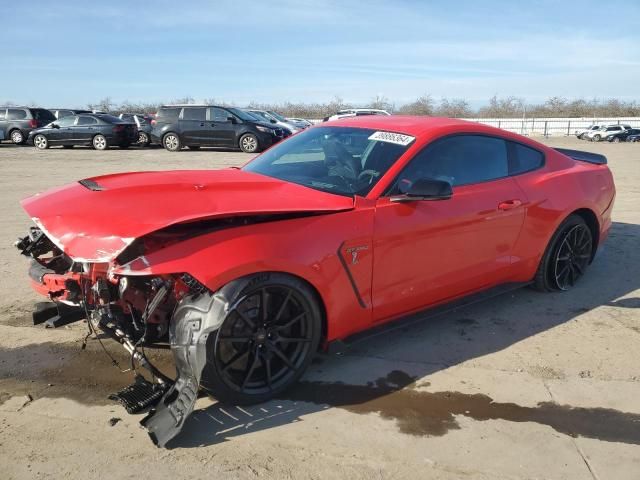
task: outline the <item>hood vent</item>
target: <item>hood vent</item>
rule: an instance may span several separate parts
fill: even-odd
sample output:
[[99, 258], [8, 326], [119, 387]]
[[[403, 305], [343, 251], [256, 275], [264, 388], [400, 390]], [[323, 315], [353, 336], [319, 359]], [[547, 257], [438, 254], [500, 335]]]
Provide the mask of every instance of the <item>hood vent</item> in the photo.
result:
[[105, 188], [94, 181], [90, 179], [83, 179], [78, 182], [86, 188], [93, 191], [101, 191], [105, 190]]

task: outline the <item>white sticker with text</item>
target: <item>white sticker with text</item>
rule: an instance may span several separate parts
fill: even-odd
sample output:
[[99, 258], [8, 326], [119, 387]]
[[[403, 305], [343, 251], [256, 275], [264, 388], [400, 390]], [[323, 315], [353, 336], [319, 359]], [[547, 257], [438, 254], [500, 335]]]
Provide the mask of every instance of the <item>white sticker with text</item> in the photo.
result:
[[371, 135], [368, 139], [370, 140], [386, 142], [406, 146], [412, 142], [416, 137], [397, 133], [381, 131], [377, 131]]

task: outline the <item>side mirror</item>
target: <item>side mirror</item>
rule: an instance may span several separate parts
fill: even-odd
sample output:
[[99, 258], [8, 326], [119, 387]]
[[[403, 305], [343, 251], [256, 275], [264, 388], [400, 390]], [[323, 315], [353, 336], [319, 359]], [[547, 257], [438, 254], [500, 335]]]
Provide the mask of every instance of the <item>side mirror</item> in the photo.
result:
[[390, 199], [393, 202], [409, 202], [423, 200], [431, 201], [440, 200], [446, 200], [451, 198], [453, 194], [452, 186], [448, 181], [423, 178], [414, 182], [404, 194], [395, 196]]
[[272, 119], [269, 121], [273, 124], [275, 124], [278, 122], [274, 119]]
[[235, 124], [237, 123], [237, 119], [233, 116], [228, 116], [227, 119], [230, 123]]
[[58, 124], [54, 123], [53, 122], [50, 126], [51, 128], [58, 129], [60, 128]]

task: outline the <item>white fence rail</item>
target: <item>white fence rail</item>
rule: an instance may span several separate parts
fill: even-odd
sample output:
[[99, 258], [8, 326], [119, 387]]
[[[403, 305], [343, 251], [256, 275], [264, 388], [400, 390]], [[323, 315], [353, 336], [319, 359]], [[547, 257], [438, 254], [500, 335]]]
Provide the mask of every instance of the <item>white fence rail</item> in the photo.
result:
[[633, 127], [640, 128], [640, 117], [611, 117], [609, 118], [522, 118], [518, 119], [514, 118], [472, 118], [467, 120], [476, 122], [507, 130], [516, 133], [524, 135], [556, 136], [561, 135], [567, 136], [574, 135], [576, 130], [584, 129], [595, 124], [625, 124]]
[[[574, 135], [577, 130], [585, 129], [595, 124], [622, 124], [629, 125], [635, 128], [640, 128], [640, 117], [620, 117], [598, 118], [577, 117], [575, 118], [466, 118], [465, 120], [477, 122], [523, 135], [538, 136], [565, 136]], [[313, 123], [321, 123], [323, 120], [309, 120]]]

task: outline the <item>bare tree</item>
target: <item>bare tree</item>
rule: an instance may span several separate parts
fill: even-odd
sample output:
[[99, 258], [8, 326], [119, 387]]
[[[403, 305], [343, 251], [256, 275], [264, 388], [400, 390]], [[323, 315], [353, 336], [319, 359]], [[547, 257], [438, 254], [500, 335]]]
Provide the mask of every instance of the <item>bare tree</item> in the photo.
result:
[[420, 97], [414, 101], [401, 106], [398, 111], [398, 113], [409, 115], [419, 115], [430, 116], [434, 115], [435, 111], [435, 103], [431, 95], [425, 94]]

